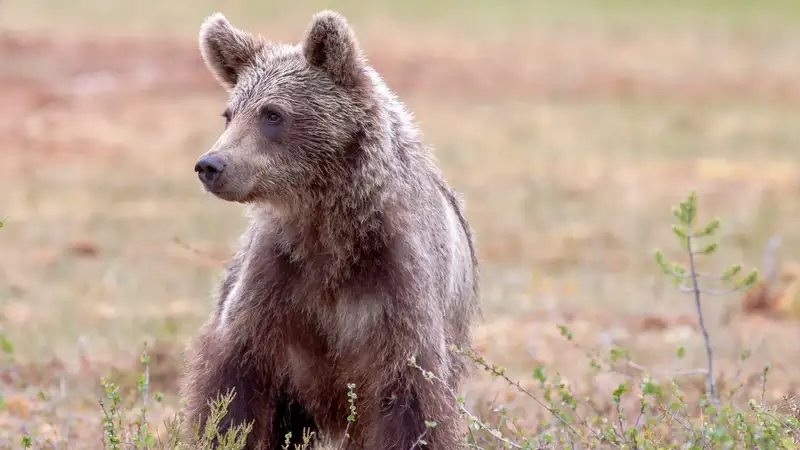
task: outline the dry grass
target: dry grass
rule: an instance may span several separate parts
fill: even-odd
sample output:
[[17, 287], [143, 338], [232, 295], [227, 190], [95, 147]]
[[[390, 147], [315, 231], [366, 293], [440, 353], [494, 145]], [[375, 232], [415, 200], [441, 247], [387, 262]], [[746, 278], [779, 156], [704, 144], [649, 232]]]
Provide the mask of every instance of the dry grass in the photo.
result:
[[[587, 371], [583, 347], [628, 346], [637, 364], [670, 370], [699, 367], [703, 355], [689, 300], [663, 281], [651, 257], [654, 247], [670, 248], [669, 207], [695, 187], [705, 213], [724, 217], [721, 260], [758, 266], [769, 235], [782, 236], [781, 259], [794, 260], [799, 253], [800, 121], [800, 11], [794, 2], [776, 0], [756, 10], [742, 1], [681, 10], [657, 1], [651, 11], [617, 0], [608, 11], [587, 0], [556, 7], [540, 2], [511, 2], [505, 11], [479, 1], [470, 9], [446, 2], [424, 15], [416, 4], [375, 3], [368, 8], [341, 1], [339, 7], [353, 18], [372, 61], [415, 112], [451, 183], [465, 194], [483, 263], [483, 297], [488, 319], [477, 330], [478, 344], [487, 357], [525, 379], [538, 362], [557, 368], [572, 379], [586, 379], [590, 395], [613, 391], [615, 379], [598, 380]], [[224, 10], [235, 23], [255, 27], [268, 36], [295, 40], [318, 4], [295, 8], [242, 1], [224, 5], [218, 2], [139, 3], [135, 12], [124, 2], [54, 4], [34, 0], [0, 3], [0, 24], [12, 31], [0, 35], [0, 165], [5, 169], [0, 214], [10, 218], [1, 232], [0, 329], [15, 345], [14, 383], [3, 384], [4, 407], [0, 411], [0, 442], [15, 442], [24, 433], [73, 433], [99, 444], [98, 379], [113, 367], [124, 382], [144, 341], [158, 345], [154, 384], [166, 393], [168, 408], [176, 408], [175, 383], [182, 345], [209, 312], [211, 291], [244, 221], [237, 207], [205, 196], [190, 168], [223, 129], [219, 114], [225, 97], [202, 66], [194, 39], [201, 17], [215, 10]], [[737, 355], [751, 349], [744, 373], [772, 362], [774, 397], [793, 392], [800, 372], [792, 363], [800, 354], [796, 321], [728, 313], [739, 305], [737, 297], [713, 299], [708, 305], [722, 374], [735, 376]], [[474, 405], [510, 391], [478, 375], [466, 389]], [[569, 324], [575, 342], [565, 342], [556, 325]], [[687, 356], [677, 367], [673, 356], [678, 346], [687, 348]], [[52, 388], [53, 399], [36, 399], [36, 390]], [[54, 424], [41, 426], [52, 415]]]

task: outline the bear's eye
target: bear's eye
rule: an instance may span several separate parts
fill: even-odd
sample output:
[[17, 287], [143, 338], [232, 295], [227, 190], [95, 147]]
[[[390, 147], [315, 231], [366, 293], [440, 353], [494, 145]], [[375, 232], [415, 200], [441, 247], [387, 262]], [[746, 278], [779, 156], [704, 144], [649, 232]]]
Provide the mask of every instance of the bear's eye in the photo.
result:
[[227, 128], [229, 125], [231, 121], [231, 114], [230, 110], [226, 109], [222, 114], [222, 118], [223, 116], [225, 119], [225, 127]]
[[262, 113], [263, 120], [267, 123], [272, 125], [276, 125], [282, 123], [282, 118], [281, 114], [273, 109], [269, 108], [265, 108]]
[[271, 140], [278, 139], [285, 130], [288, 125], [290, 125], [291, 117], [279, 106], [271, 104], [268, 104], [261, 107], [259, 111], [260, 130], [264, 137]]

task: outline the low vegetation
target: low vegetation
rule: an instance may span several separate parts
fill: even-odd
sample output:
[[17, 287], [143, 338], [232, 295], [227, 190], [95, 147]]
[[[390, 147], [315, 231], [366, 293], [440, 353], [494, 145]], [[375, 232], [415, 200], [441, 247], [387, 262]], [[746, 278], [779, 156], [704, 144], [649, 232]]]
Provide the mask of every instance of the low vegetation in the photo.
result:
[[[744, 397], [737, 394], [742, 385], [720, 390], [713, 368], [714, 345], [704, 322], [703, 305], [708, 296], [729, 294], [753, 285], [757, 279], [757, 270], [741, 276], [742, 266], [734, 263], [717, 274], [699, 272], [696, 259], [713, 255], [720, 245], [714, 239], [722, 222], [716, 217], [703, 226], [698, 223], [698, 203], [694, 191], [672, 211], [678, 222], [671, 227], [681, 249], [685, 252], [687, 264], [666, 261], [661, 250], [656, 250], [654, 270], [660, 270], [680, 290], [688, 295], [694, 304], [706, 351], [706, 367], [659, 375], [642, 370], [606, 393], [606, 402], [598, 404], [581, 397], [580, 389], [551, 368], [541, 365], [529, 369], [536, 386], [529, 388], [508, 376], [505, 369], [493, 364], [472, 350], [455, 348], [449, 350], [467, 354], [479, 368], [506, 383], [547, 413], [550, 417], [531, 426], [523, 425], [521, 418], [498, 404], [480, 411], [471, 411], [460, 393], [451, 392], [465, 422], [467, 448], [556, 449], [610, 448], [625, 449], [717, 449], [734, 448], [793, 449], [800, 445], [800, 407], [787, 395], [780, 404], [767, 404], [764, 395], [769, 379], [769, 365], [760, 372], [761, 396]], [[162, 402], [163, 393], [150, 391], [150, 357], [145, 348], [140, 360], [142, 371], [137, 377], [135, 388], [123, 396], [119, 384], [101, 379], [104, 396], [98, 399], [97, 412], [101, 419], [103, 448], [115, 450], [186, 449], [238, 450], [243, 448], [251, 424], [242, 424], [221, 435], [215, 431], [235, 393], [231, 391], [212, 400], [212, 412], [202, 433], [196, 425], [191, 436], [184, 435], [180, 412], [158, 424], [149, 419], [148, 413]], [[605, 355], [586, 349], [587, 364], [592, 371], [619, 371], [622, 365], [636, 366], [625, 348], [615, 347]], [[24, 448], [70, 448], [76, 444], [24, 434], [18, 437], [18, 444]], [[705, 379], [705, 390], [693, 397], [684, 391], [685, 378], [699, 375]], [[6, 360], [4, 370], [10, 372], [14, 370], [13, 343], [0, 334]], [[356, 422], [358, 414], [357, 386], [349, 384], [350, 414], [347, 421]], [[408, 364], [422, 372], [431, 383], [444, 384], [437, 375], [418, 365], [412, 356]], [[572, 333], [566, 326], [558, 325], [564, 340], [572, 341]], [[307, 434], [302, 448], [308, 448], [311, 436]], [[681, 358], [686, 349], [676, 348], [676, 355]], [[436, 421], [428, 421], [428, 428], [437, 426]], [[344, 447], [347, 442], [342, 442], [329, 447]], [[417, 442], [424, 449], [423, 434]]]

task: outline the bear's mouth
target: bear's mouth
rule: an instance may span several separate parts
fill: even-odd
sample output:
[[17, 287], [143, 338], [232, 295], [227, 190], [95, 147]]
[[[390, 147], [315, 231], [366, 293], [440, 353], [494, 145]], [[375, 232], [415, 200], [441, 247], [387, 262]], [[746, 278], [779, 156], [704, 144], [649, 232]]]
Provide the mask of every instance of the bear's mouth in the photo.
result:
[[249, 196], [244, 196], [244, 197], [233, 192], [227, 191], [223, 189], [217, 189], [206, 187], [205, 190], [212, 195], [218, 199], [230, 202], [242, 203], [246, 203], [245, 199]]
[[224, 186], [209, 186], [203, 185], [206, 192], [223, 201], [245, 204], [253, 203], [256, 199], [256, 195], [250, 191], [244, 194], [234, 191], [226, 190]]

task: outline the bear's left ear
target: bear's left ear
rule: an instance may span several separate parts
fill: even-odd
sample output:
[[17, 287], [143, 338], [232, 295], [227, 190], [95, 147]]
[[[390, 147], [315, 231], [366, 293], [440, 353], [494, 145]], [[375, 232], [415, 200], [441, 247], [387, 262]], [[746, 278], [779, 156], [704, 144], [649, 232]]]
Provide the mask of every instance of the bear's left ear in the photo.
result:
[[338, 84], [350, 88], [358, 86], [366, 80], [365, 67], [360, 47], [354, 33], [344, 16], [334, 11], [326, 10], [317, 13], [313, 16], [311, 25], [306, 32], [303, 42], [303, 52], [306, 59], [311, 65], [321, 68]]
[[200, 51], [206, 65], [218, 81], [228, 90], [232, 89], [236, 84], [243, 69], [251, 63], [253, 59], [262, 48], [264, 44], [263, 40], [232, 26], [222, 13], [215, 13], [208, 17], [200, 27], [199, 38]]

